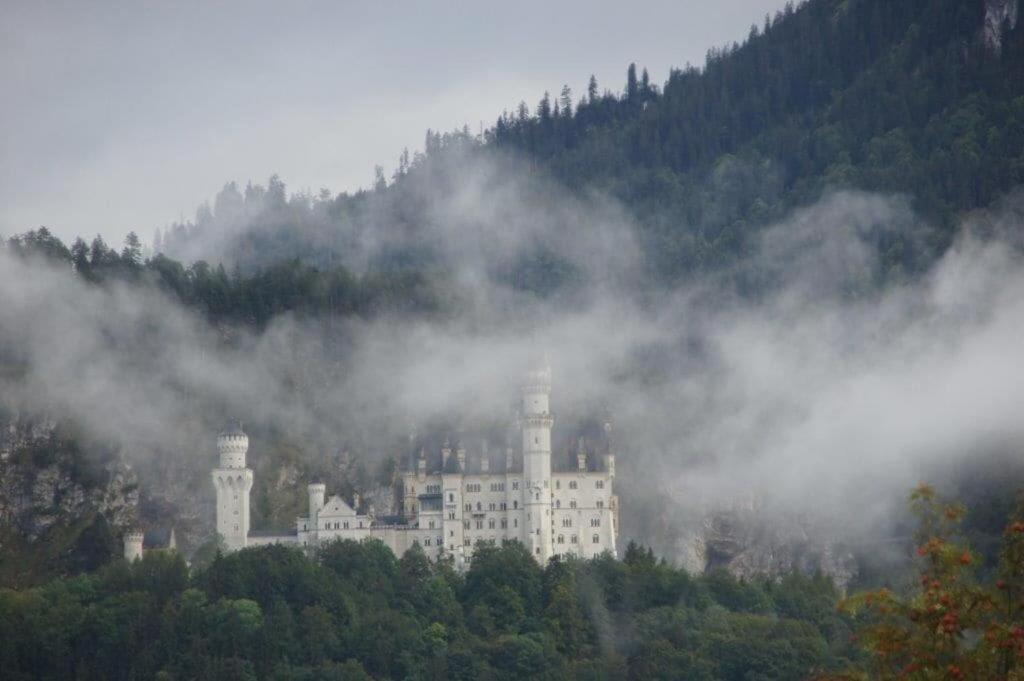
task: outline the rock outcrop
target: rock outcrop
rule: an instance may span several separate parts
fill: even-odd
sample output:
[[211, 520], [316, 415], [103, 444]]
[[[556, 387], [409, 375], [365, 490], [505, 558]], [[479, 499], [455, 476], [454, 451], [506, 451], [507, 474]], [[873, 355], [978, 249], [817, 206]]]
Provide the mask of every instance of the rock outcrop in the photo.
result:
[[1012, 29], [1016, 27], [1018, 16], [1018, 0], [984, 0], [985, 11], [983, 29], [983, 36], [985, 44], [990, 50], [998, 54], [1002, 48], [1002, 34], [1004, 25]]

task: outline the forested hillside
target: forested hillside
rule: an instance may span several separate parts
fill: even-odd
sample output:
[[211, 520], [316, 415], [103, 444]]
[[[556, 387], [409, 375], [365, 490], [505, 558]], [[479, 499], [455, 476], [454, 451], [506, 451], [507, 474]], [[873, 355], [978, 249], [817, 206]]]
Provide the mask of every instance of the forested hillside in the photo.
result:
[[[429, 243], [446, 229], [431, 207], [457, 196], [459, 184], [474, 184], [476, 162], [513, 156], [526, 164], [515, 168], [542, 183], [554, 182], [586, 197], [596, 189], [622, 202], [635, 222], [654, 282], [670, 282], [702, 269], [719, 267], [747, 254], [757, 229], [834, 189], [852, 188], [909, 195], [928, 225], [926, 238], [914, 242], [880, 228], [877, 246], [895, 271], [919, 272], [950, 244], [957, 214], [988, 205], [1024, 179], [1024, 29], [998, 20], [994, 3], [956, 0], [814, 0], [780, 12], [753, 26], [745, 42], [710, 50], [705, 66], [676, 68], [662, 88], [630, 65], [624, 91], [602, 90], [595, 81], [578, 97], [566, 88], [555, 96], [544, 95], [533, 111], [523, 103], [480, 136], [428, 132], [423, 152], [403, 153], [390, 183], [379, 169], [374, 189], [352, 195], [286, 195], [283, 181], [272, 177], [269, 186], [225, 187], [212, 207], [202, 206], [193, 224], [172, 226], [162, 237], [161, 248], [188, 260], [211, 255], [251, 266], [295, 256], [321, 266], [334, 260], [355, 263], [354, 252], [361, 251], [360, 265], [386, 269], [449, 265]], [[548, 262], [537, 286], [551, 287], [558, 261]]]
[[[812, 0], [756, 23], [744, 43], [710, 51], [706, 65], [676, 69], [663, 86], [629, 66], [624, 89], [558, 93], [504, 115], [482, 134], [428, 132], [421, 152], [403, 152], [393, 175], [378, 169], [373, 188], [353, 193], [289, 193], [281, 177], [245, 187], [231, 181], [189, 223], [158, 230], [150, 253], [134, 233], [120, 249], [97, 237], [64, 244], [43, 227], [7, 239], [4, 264], [17, 262], [27, 301], [0, 324], [0, 415], [3, 419], [5, 575], [19, 585], [95, 567], [116, 554], [118, 534], [129, 521], [175, 521], [189, 551], [209, 536], [209, 435], [228, 415], [253, 422], [256, 525], [286, 527], [302, 509], [300, 481], [322, 473], [346, 446], [364, 458], [366, 483], [383, 481], [415, 419], [437, 417], [415, 399], [457, 422], [469, 405], [495, 407], [500, 381], [486, 381], [527, 342], [546, 341], [567, 367], [565, 389], [582, 411], [615, 399], [624, 412], [622, 465], [625, 530], [680, 562], [695, 543], [677, 535], [688, 516], [674, 507], [678, 488], [650, 488], [721, 452], [756, 452], [772, 440], [764, 432], [814, 410], [815, 379], [831, 385], [833, 367], [875, 366], [879, 381], [892, 374], [891, 344], [904, 360], [927, 356], [919, 337], [934, 338], [943, 350], [941, 329], [963, 329], [968, 315], [928, 288], [930, 269], [948, 253], [965, 220], [983, 236], [1019, 229], [1020, 202], [1000, 200], [1024, 181], [1024, 26], [990, 21], [993, 3], [980, 0]], [[788, 389], [794, 372], [812, 365], [805, 403], [748, 378], [720, 350], [752, 346], [766, 338], [783, 340], [761, 348], [771, 363]], [[822, 372], [797, 351], [808, 337], [853, 355], [817, 354]], [[109, 488], [138, 494], [132, 471], [140, 477], [141, 501], [105, 498]], [[811, 545], [806, 554], [846, 557], [847, 547]], [[898, 287], [917, 281], [925, 290], [908, 304]], [[44, 278], [55, 297], [34, 296]], [[40, 527], [54, 550], [39, 552]], [[761, 547], [765, 562], [787, 553]], [[994, 308], [983, 295], [970, 311]], [[967, 255], [943, 271], [959, 272]], [[882, 300], [877, 310], [854, 303]], [[99, 475], [82, 462], [108, 467]], [[751, 311], [750, 300], [772, 303]], [[740, 543], [726, 531], [722, 544]], [[800, 525], [788, 537], [808, 536]]]

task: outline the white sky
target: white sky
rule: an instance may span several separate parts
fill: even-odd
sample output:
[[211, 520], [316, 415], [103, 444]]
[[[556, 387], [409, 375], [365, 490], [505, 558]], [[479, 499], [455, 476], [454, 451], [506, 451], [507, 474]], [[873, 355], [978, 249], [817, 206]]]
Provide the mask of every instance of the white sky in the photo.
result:
[[545, 89], [557, 94], [564, 82], [580, 94], [592, 72], [602, 88], [621, 90], [629, 61], [648, 68], [654, 83], [663, 83], [671, 66], [702, 64], [707, 48], [745, 38], [750, 26], [781, 7], [783, 0], [635, 0], [631, 2], [363, 2], [57, 2], [5, 0], [0, 19], [0, 235], [10, 235], [44, 224], [65, 239], [99, 232], [116, 244], [133, 228], [148, 242], [155, 228], [194, 214], [195, 206], [214, 195], [227, 180], [264, 182], [273, 172], [281, 175], [291, 190], [329, 188], [335, 192], [369, 185], [375, 163], [391, 171], [402, 148], [420, 149], [426, 128], [449, 130], [469, 123], [474, 132], [523, 99], [533, 108]]

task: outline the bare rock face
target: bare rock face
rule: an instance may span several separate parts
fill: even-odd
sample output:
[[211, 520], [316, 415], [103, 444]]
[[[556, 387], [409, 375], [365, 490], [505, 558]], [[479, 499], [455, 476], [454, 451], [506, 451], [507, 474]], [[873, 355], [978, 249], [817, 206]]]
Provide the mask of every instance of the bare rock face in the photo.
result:
[[724, 569], [739, 577], [776, 576], [795, 570], [806, 574], [821, 573], [831, 577], [839, 589], [844, 591], [857, 574], [857, 565], [853, 553], [838, 542], [823, 537], [823, 532], [809, 521], [794, 517], [784, 518], [775, 515], [769, 522], [756, 509], [728, 509], [708, 512], [695, 541], [699, 556], [703, 559], [703, 570]]
[[46, 417], [24, 418], [15, 414], [7, 420], [0, 432], [0, 528], [7, 534], [12, 534], [31, 544], [61, 526], [71, 526], [98, 513], [112, 526], [125, 527], [132, 522], [138, 501], [137, 483], [131, 471], [119, 457], [113, 456], [97, 465], [83, 463], [81, 452], [61, 440], [55, 421]]
[[986, 47], [997, 54], [1002, 50], [1002, 27], [1008, 24], [1011, 29], [1016, 27], [1018, 15], [1018, 0], [984, 0], [985, 11], [983, 29], [983, 36]]

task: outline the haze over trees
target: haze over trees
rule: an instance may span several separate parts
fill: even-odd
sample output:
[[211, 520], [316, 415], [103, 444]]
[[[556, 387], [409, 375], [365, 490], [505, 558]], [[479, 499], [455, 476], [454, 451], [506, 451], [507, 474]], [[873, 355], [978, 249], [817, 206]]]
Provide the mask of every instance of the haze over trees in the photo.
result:
[[[905, 197], [905, 210], [882, 210], [879, 202], [851, 201], [866, 217], [836, 210], [835, 228], [852, 230], [872, 254], [845, 271], [831, 301], [872, 300], [926, 276], [956, 242], [963, 216], [972, 214], [980, 242], [1004, 236], [1010, 259], [1019, 258], [1019, 221], [989, 219], [986, 212], [1024, 183], [1024, 25], [1002, 25], [997, 45], [982, 32], [986, 3], [954, 0], [812, 0], [756, 22], [744, 43], [711, 50], [704, 66], [678, 68], [659, 86], [638, 65], [627, 66], [625, 84], [606, 89], [592, 77], [584, 94], [561, 88], [503, 114], [483, 133], [427, 131], [422, 151], [403, 151], [393, 174], [374, 168], [372, 188], [352, 194], [291, 193], [277, 175], [264, 185], [228, 183], [190, 222], [159, 230], [148, 246], [134, 234], [115, 246], [98, 236], [65, 244], [42, 226], [8, 238], [2, 256], [66, 276], [66, 285], [110, 293], [103, 303], [145, 292], [138, 300], [181, 303], [223, 345], [242, 349], [216, 368], [228, 376], [248, 366], [238, 361], [284, 319], [335, 332], [332, 323], [402, 320], [410, 337], [420, 323], [474, 329], [501, 321], [501, 334], [522, 333], [529, 313], [574, 312], [610, 293], [643, 309], [694, 282], [754, 304], [785, 288], [804, 257], [772, 224], [840, 190], [861, 190]], [[791, 679], [867, 674], [874, 678], [1006, 678], [1021, 660], [1019, 520], [997, 541], [1009, 512], [1006, 489], [966, 488], [968, 547], [929, 491], [919, 492], [925, 514], [920, 591], [889, 566], [862, 573], [859, 583], [891, 589], [845, 602], [826, 576], [790, 574], [741, 581], [723, 573], [691, 575], [634, 544], [623, 557], [538, 566], [515, 545], [484, 549], [464, 577], [413, 552], [398, 559], [376, 544], [333, 544], [315, 560], [277, 546], [218, 557], [207, 543], [190, 571], [180, 556], [153, 553], [131, 567], [119, 560], [119, 531], [98, 508], [43, 535], [51, 547], [42, 552], [22, 525], [1, 528], [0, 576], [20, 590], [0, 590], [0, 669], [13, 678], [600, 678]], [[58, 468], [72, 484], [32, 513], [49, 516], [75, 490], [103, 490], [123, 450], [66, 419], [41, 439], [2, 439], [5, 469], [12, 499], [38, 487], [31, 471]], [[295, 517], [294, 479], [306, 473], [300, 449], [322, 458], [321, 442], [274, 424], [262, 425], [262, 462], [290, 492], [256, 489], [253, 512], [266, 524]], [[199, 452], [192, 482], [205, 485], [207, 460], [191, 435], [228, 416], [228, 399], [195, 394], [188, 380], [162, 376], [192, 419], [157, 448]], [[311, 360], [321, 336], [300, 347], [285, 331], [261, 355], [295, 353], [294, 363], [274, 365], [277, 406], [334, 376]], [[652, 341], [609, 371], [639, 375], [649, 387], [679, 355]], [[0, 387], [19, 387], [34, 370], [21, 346], [0, 342]], [[142, 359], [123, 348], [117, 376], [125, 385], [155, 380]], [[705, 359], [709, 353], [688, 320], [670, 349]], [[154, 355], [168, 329], [143, 315], [135, 341]], [[35, 407], [51, 422], [54, 399], [26, 405], [0, 402], [0, 416], [12, 423]], [[664, 525], [660, 498], [635, 496], [624, 502]], [[166, 500], [143, 499], [149, 518], [171, 517]], [[79, 380], [106, 368], [93, 358], [72, 369]], [[155, 456], [137, 465], [163, 481], [165, 463]], [[637, 320], [601, 317], [595, 336]], [[359, 418], [381, 407], [345, 398]], [[1004, 213], [1020, 218], [1020, 203], [1009, 200]], [[385, 485], [394, 459], [379, 467]], [[980, 305], [958, 319], [985, 315]], [[23, 329], [0, 329], [5, 340]]]

